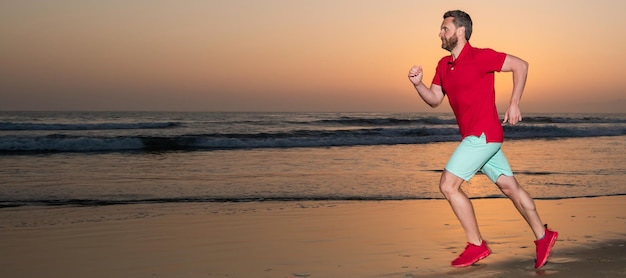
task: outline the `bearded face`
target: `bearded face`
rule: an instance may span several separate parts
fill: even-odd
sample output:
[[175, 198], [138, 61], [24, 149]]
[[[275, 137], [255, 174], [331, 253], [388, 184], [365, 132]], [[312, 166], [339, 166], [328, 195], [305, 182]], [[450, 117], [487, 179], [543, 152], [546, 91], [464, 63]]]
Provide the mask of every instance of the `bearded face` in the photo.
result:
[[447, 38], [444, 36], [441, 37], [442, 43], [442, 48], [448, 51], [452, 51], [457, 45], [458, 43], [458, 39], [454, 34], [449, 38]]

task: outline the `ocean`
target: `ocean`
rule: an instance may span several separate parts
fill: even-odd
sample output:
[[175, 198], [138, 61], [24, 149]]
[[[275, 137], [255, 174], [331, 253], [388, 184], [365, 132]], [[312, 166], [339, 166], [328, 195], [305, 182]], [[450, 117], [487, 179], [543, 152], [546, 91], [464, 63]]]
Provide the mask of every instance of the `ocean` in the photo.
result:
[[[0, 115], [0, 208], [31, 206], [88, 206], [198, 202], [214, 202], [309, 201], [442, 199], [437, 187], [441, 170], [460, 138], [453, 114], [440, 113], [260, 113], [226, 112], [4, 112]], [[519, 125], [504, 125], [505, 141], [503, 148], [519, 181], [537, 199], [550, 199], [626, 195], [626, 114], [527, 114]], [[463, 187], [472, 198], [503, 198], [502, 194], [480, 173]]]

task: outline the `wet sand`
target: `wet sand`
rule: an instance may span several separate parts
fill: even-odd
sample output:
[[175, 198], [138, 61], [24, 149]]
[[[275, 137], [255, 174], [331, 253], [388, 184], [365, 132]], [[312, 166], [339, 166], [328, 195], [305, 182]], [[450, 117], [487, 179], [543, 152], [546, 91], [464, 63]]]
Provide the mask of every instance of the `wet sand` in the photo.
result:
[[536, 276], [559, 277], [626, 277], [626, 196], [535, 201], [542, 219], [561, 234], [548, 264], [540, 270], [534, 270], [534, 246], [532, 233], [508, 199], [483, 199], [473, 200], [482, 233], [493, 252], [491, 256], [468, 268], [456, 269], [449, 267], [449, 262], [463, 250], [465, 242], [462, 230], [445, 200], [385, 201], [204, 203], [143, 205], [119, 205], [92, 207], [33, 207], [5, 208], [0, 210], [0, 277], [527, 277]]

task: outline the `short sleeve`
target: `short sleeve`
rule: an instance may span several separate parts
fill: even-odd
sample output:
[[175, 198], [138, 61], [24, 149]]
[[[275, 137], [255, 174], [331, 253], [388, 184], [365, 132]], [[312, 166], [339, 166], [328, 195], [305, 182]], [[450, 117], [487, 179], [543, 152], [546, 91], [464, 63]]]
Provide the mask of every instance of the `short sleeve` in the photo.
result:
[[483, 69], [487, 72], [500, 72], [504, 63], [507, 54], [502, 52], [498, 52], [492, 49], [485, 48], [487, 49], [481, 49], [480, 56], [479, 60], [483, 62], [480, 63], [486, 68]]

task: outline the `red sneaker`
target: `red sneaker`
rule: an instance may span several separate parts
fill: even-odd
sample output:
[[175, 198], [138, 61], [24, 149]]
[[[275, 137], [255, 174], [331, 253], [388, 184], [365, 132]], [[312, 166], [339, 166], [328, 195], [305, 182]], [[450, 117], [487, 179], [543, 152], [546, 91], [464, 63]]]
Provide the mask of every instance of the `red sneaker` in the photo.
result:
[[536, 258], [535, 268], [538, 269], [545, 265], [552, 249], [558, 237], [558, 232], [549, 230], [546, 223], [545, 228], [545, 234], [543, 238], [535, 241], [536, 247], [536, 254], [537, 260]]
[[468, 243], [464, 251], [460, 254], [458, 258], [457, 258], [451, 262], [452, 267], [465, 267], [469, 266], [490, 255], [490, 251], [485, 241], [483, 240], [480, 246]]

